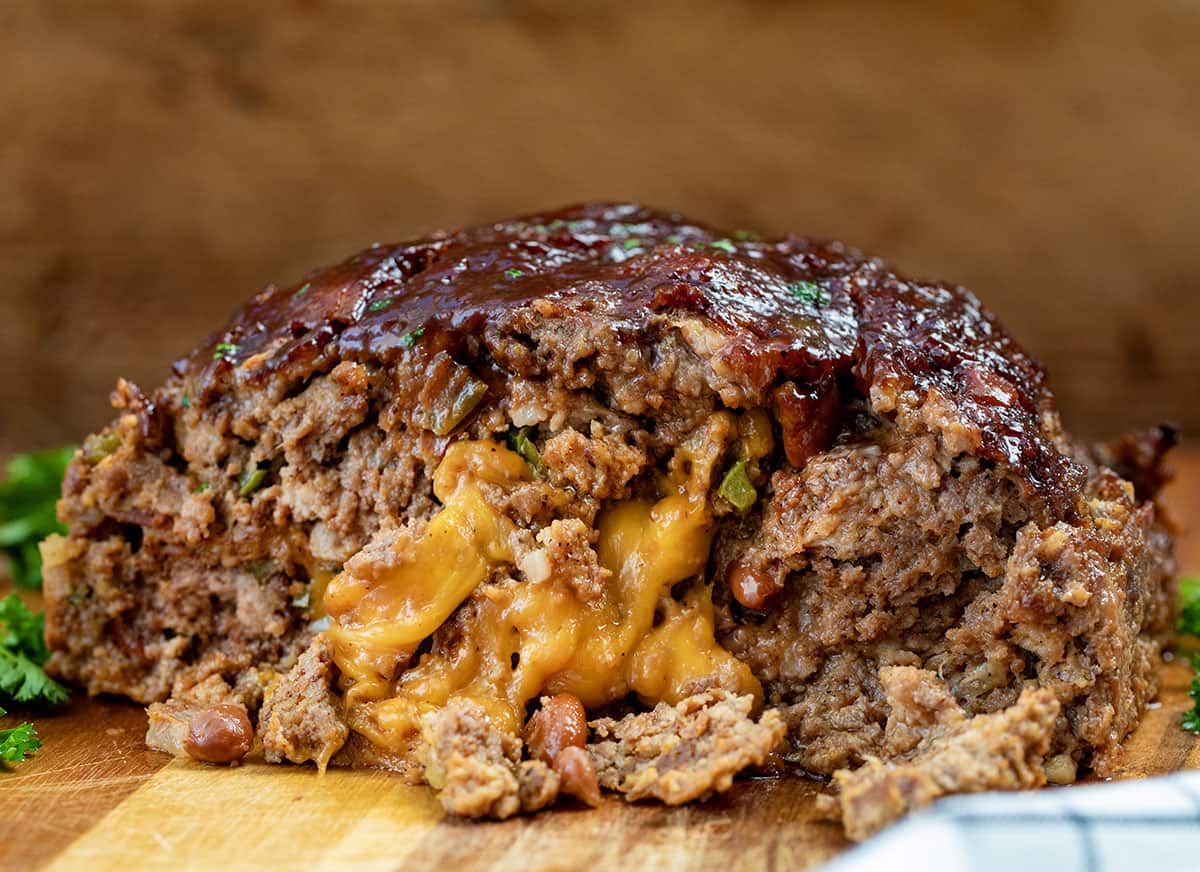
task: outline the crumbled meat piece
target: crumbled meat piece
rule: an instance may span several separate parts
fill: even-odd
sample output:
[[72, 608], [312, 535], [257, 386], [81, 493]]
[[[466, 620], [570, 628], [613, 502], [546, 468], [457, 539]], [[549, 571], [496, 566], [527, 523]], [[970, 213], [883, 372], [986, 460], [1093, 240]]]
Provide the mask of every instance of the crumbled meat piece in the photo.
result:
[[349, 731], [340, 714], [340, 706], [332, 691], [335, 669], [332, 660], [332, 646], [327, 636], [322, 634], [317, 636], [293, 668], [268, 690], [259, 719], [259, 731], [267, 762], [280, 762], [284, 759], [297, 763], [312, 761], [323, 771], [332, 757], [346, 742]]
[[557, 487], [573, 487], [578, 494], [600, 500], [619, 498], [627, 495], [629, 482], [641, 472], [648, 460], [644, 451], [626, 444], [618, 435], [605, 435], [598, 425], [593, 425], [591, 436], [585, 436], [576, 430], [569, 428], [547, 440], [542, 450], [542, 456], [550, 471], [551, 480]]
[[536, 540], [541, 548], [530, 552], [521, 563], [528, 580], [536, 582], [551, 578], [570, 587], [582, 601], [594, 601], [600, 597], [610, 572], [599, 565], [598, 557], [591, 541], [592, 533], [590, 528], [577, 518], [555, 520], [537, 533]]
[[779, 713], [768, 709], [756, 724], [750, 716], [753, 698], [716, 690], [690, 696], [673, 706], [662, 702], [648, 713], [628, 715], [619, 721], [606, 718], [590, 723], [599, 741], [589, 746], [601, 786], [622, 792], [629, 801], [653, 797], [673, 806], [731, 787], [735, 774], [750, 766], [761, 765], [787, 732]]
[[233, 700], [233, 691], [221, 673], [211, 673], [201, 680], [189, 686], [181, 686], [181, 682], [177, 680], [172, 695], [173, 699], [200, 705], [219, 705]]
[[976, 716], [943, 730], [931, 730], [908, 761], [888, 762], [873, 757], [857, 770], [841, 770], [834, 775], [846, 835], [856, 841], [864, 839], [912, 810], [927, 806], [940, 796], [955, 793], [1025, 789], [1043, 785], [1047, 779], [1042, 763], [1051, 741], [1061, 706], [1049, 690], [1029, 688], [1023, 692], [1015, 705], [996, 713]]
[[148, 724], [146, 743], [148, 748], [168, 753], [178, 757], [188, 756], [184, 746], [187, 736], [189, 720], [200, 707], [172, 700], [165, 703], [153, 703], [147, 708]]
[[368, 391], [370, 385], [368, 373], [361, 365], [345, 361], [336, 366], [328, 376], [315, 379], [303, 395], [286, 400], [274, 407], [270, 414], [271, 422], [281, 435], [282, 447], [290, 453], [320, 460], [352, 429], [362, 422], [369, 408]]
[[480, 705], [455, 697], [443, 708], [429, 713], [422, 719], [422, 734], [426, 752], [426, 781], [439, 790], [439, 800], [448, 812], [465, 817], [508, 818], [523, 810], [533, 811], [549, 805], [558, 794], [559, 776], [542, 761], [520, 762], [522, 743], [518, 738], [499, 731], [493, 726]]
[[885, 756], [904, 755], [915, 748], [934, 731], [943, 731], [965, 720], [966, 716], [946, 685], [932, 672], [910, 666], [893, 666], [880, 669], [879, 679], [890, 709], [884, 735]]
[[562, 784], [559, 774], [540, 760], [527, 760], [520, 764], [517, 771], [518, 797], [521, 810], [525, 812], [535, 812], [553, 804], [559, 795]]

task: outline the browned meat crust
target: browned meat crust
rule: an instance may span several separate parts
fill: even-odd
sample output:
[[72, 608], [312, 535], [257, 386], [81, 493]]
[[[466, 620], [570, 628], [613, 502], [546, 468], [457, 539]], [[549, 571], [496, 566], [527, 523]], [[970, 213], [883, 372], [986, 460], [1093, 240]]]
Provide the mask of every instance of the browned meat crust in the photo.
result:
[[[737, 661], [712, 676], [714, 687], [751, 684], [766, 710], [757, 724], [728, 699], [682, 711], [625, 687], [603, 699], [605, 732], [590, 748], [609, 785], [670, 800], [724, 785], [738, 768], [759, 761], [781, 717], [787, 732], [783, 758], [823, 776], [877, 757], [921, 767], [908, 743], [931, 729], [986, 730], [1035, 688], [1059, 710], [1046, 749], [1057, 781], [1081, 767], [1103, 768], [1155, 693], [1160, 652], [1170, 639], [1175, 597], [1170, 531], [1154, 501], [1173, 438], [1169, 427], [1093, 449], [1078, 445], [1063, 431], [1043, 373], [966, 289], [916, 281], [837, 243], [727, 233], [633, 205], [594, 204], [390, 246], [379, 246], [288, 287], [270, 287], [175, 368], [166, 385], [149, 395], [123, 381], [113, 398], [119, 413], [103, 439], [91, 439], [70, 468], [60, 514], [71, 527], [45, 545], [49, 669], [93, 692], [122, 693], [147, 703], [229, 698], [251, 715], [272, 758], [323, 760], [350, 728], [342, 760], [421, 772], [410, 754], [375, 748], [347, 709], [353, 682], [337, 673], [317, 634], [326, 628], [322, 590], [344, 568], [357, 578], [380, 579], [406, 561], [443, 506], [433, 495], [433, 475], [450, 447], [463, 440], [500, 445], [520, 432], [530, 473], [506, 486], [483, 482], [479, 499], [511, 528], [511, 552], [422, 644], [387, 663], [393, 691], [410, 670], [472, 647], [475, 624], [533, 585], [583, 605], [600, 603], [622, 581], [601, 558], [600, 523], [623, 501], [661, 498], [664, 479], [687, 477], [710, 515], [708, 561], [658, 600], [653, 625], [700, 615], [711, 599], [716, 642]], [[524, 762], [512, 725], [501, 730], [457, 699], [427, 722], [428, 777], [443, 768], [449, 807], [464, 813], [502, 816], [552, 800], [559, 773]], [[704, 723], [728, 738], [692, 743], [695, 769], [660, 752]], [[938, 688], [901, 686], [904, 667], [941, 677]], [[559, 687], [527, 687], [518, 708]], [[717, 489], [734, 471], [744, 476], [735, 495]], [[503, 667], [493, 678], [508, 682], [522, 666]]]

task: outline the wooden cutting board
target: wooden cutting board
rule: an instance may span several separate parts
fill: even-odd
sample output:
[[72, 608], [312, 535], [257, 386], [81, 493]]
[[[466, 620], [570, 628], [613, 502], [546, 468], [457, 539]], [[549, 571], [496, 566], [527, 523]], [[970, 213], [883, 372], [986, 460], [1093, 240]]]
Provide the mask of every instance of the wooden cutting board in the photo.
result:
[[[331, 771], [321, 777], [311, 768], [271, 767], [255, 762], [230, 771], [175, 759], [144, 749], [145, 715], [140, 707], [117, 700], [77, 698], [60, 712], [34, 714], [45, 746], [35, 758], [0, 777], [0, 869], [82, 869], [303, 868], [420, 869], [577, 870], [612, 868], [726, 870], [735, 868], [800, 869], [815, 866], [849, 847], [838, 825], [819, 819], [813, 802], [822, 785], [803, 780], [743, 782], [723, 796], [703, 804], [673, 809], [609, 799], [596, 811], [566, 809], [501, 823], [469, 823], [445, 818], [430, 790], [404, 786], [386, 773]], [[1118, 777], [1140, 777], [1200, 766], [1200, 740], [1178, 728], [1179, 716], [1188, 706], [1189, 667], [1177, 662], [1166, 666], [1162, 693], [1126, 746]], [[1184, 529], [1178, 547], [1183, 570], [1200, 572], [1200, 536], [1189, 535], [1188, 526], [1200, 523], [1200, 453], [1176, 460], [1179, 477], [1168, 493], [1167, 503]]]

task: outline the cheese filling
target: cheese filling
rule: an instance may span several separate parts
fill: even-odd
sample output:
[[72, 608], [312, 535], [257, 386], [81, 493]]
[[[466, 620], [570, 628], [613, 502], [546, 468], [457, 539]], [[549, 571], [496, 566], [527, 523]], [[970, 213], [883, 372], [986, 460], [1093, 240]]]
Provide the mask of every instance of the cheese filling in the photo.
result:
[[[454, 442], [434, 474], [434, 492], [443, 507], [416, 537], [398, 537], [387, 558], [341, 574], [328, 585], [324, 600], [336, 662], [342, 673], [348, 724], [381, 750], [405, 758], [416, 753], [421, 714], [463, 696], [482, 706], [498, 728], [519, 734], [528, 702], [543, 694], [572, 693], [591, 709], [635, 694], [645, 703], [678, 702], [705, 679], [761, 700], [761, 686], [746, 667], [716, 641], [711, 591], [703, 578], [715, 527], [709, 492], [712, 467], [737, 427], [729, 413], [718, 413], [700, 438], [680, 448], [656, 500], [630, 499], [611, 503], [597, 518], [597, 557], [609, 574], [599, 596], [588, 600], [562, 578], [522, 579], [515, 565], [532, 536], [489, 503], [484, 491], [504, 494], [532, 480], [531, 467], [522, 457], [492, 440]], [[411, 664], [419, 645], [461, 608], [471, 610], [459, 623], [459, 637], [428, 652]], [[698, 444], [708, 445], [708, 458], [686, 456]], [[679, 600], [671, 596], [674, 585], [693, 580]]]

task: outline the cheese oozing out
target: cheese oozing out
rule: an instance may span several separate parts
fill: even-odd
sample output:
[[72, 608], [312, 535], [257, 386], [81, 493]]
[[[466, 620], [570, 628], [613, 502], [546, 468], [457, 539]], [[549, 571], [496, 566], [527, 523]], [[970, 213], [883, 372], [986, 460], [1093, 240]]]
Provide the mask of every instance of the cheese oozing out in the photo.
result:
[[[451, 444], [434, 475], [434, 493], [443, 506], [417, 537], [397, 537], [387, 558], [344, 572], [329, 583], [324, 598], [336, 662], [344, 677], [346, 714], [351, 727], [388, 755], [411, 760], [418, 747], [421, 715], [459, 696], [479, 704], [498, 728], [517, 734], [523, 725], [527, 703], [543, 694], [572, 693], [591, 709], [635, 693], [645, 704], [679, 701], [704, 678], [761, 701], [761, 687], [748, 668], [716, 642], [711, 588], [703, 581], [715, 527], [709, 492], [714, 466], [735, 437], [743, 456], [761, 457], [770, 451], [770, 429], [760, 421], [721, 412], [677, 451], [656, 500], [628, 499], [611, 503], [597, 516], [597, 557], [609, 574], [599, 597], [587, 599], [551, 572], [546, 578], [517, 580], [516, 557], [530, 535], [489, 503], [484, 490], [501, 493], [533, 480], [526, 460], [493, 440], [461, 441]], [[419, 645], [464, 605], [474, 611], [460, 625], [467, 638], [423, 654], [415, 665], [409, 665]], [[692, 580], [681, 598], [672, 597], [672, 587]]]

